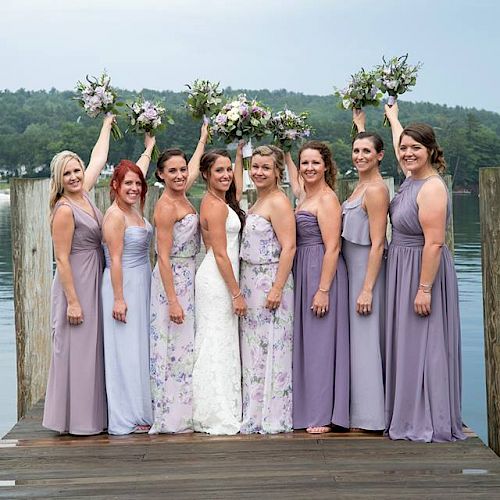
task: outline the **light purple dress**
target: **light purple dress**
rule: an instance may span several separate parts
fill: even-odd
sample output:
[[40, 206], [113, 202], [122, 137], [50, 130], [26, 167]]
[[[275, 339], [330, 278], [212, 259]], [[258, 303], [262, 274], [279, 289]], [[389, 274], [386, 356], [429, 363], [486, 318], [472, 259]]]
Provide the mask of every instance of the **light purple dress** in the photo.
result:
[[152, 394], [154, 421], [149, 434], [189, 432], [193, 430], [192, 413], [192, 375], [194, 359], [194, 341], [195, 323], [194, 298], [195, 258], [200, 248], [199, 216], [193, 212], [175, 223], [173, 230], [173, 243], [170, 254], [170, 258], [175, 290], [179, 302], [184, 312], [184, 320], [181, 325], [170, 321], [167, 297], [163, 286], [158, 263], [154, 268], [152, 275], [151, 292], [150, 359], [151, 390]]
[[67, 302], [60, 279], [58, 271], [56, 271], [52, 287], [51, 304], [52, 341], [53, 348], [44, 408], [43, 426], [53, 430], [79, 435], [88, 435], [101, 433], [107, 426], [106, 396], [105, 392], [102, 317], [100, 294], [103, 264], [103, 257], [101, 245], [101, 235], [102, 214], [87, 196], [94, 213], [94, 218], [78, 206], [69, 202], [57, 202], [53, 213], [63, 204], [70, 206], [73, 212], [74, 224], [74, 232], [69, 259], [76, 293], [83, 311], [84, 321], [79, 325], [70, 325], [67, 318]]
[[343, 219], [342, 232], [342, 253], [346, 263], [349, 283], [350, 362], [351, 377], [350, 382], [350, 427], [368, 430], [381, 430], [385, 429], [384, 408], [384, 391], [382, 358], [385, 321], [385, 260], [384, 258], [373, 291], [372, 311], [368, 316], [356, 313], [356, 303], [364, 283], [371, 245], [368, 216], [362, 205], [364, 194], [355, 199], [342, 204]]
[[[424, 237], [418, 218], [417, 194], [426, 180], [415, 180], [408, 176], [389, 206], [393, 230], [393, 235], [388, 254], [387, 269], [386, 386], [386, 430], [390, 438], [430, 442], [443, 442], [466, 438], [462, 430], [461, 407], [461, 370], [460, 329], [457, 280], [452, 258], [447, 247], [443, 245], [439, 267], [433, 284], [431, 302], [431, 315], [422, 318], [414, 312], [414, 301], [419, 285]], [[450, 214], [450, 206], [448, 202], [448, 218]]]
[[271, 311], [264, 307], [268, 295], [276, 276], [281, 250], [281, 246], [270, 222], [259, 214], [248, 214], [243, 232], [240, 253], [241, 260], [240, 271], [240, 286], [248, 307], [247, 315], [240, 319], [240, 339], [242, 366], [242, 389], [243, 419], [240, 433], [271, 433], [288, 432], [292, 430], [292, 352], [293, 330], [293, 280], [291, 272], [282, 291], [282, 300], [278, 309]]
[[297, 249], [294, 262], [293, 272], [295, 288], [294, 302], [293, 379], [293, 425], [295, 429], [334, 424], [345, 428], [349, 428], [349, 336], [347, 272], [343, 257], [339, 255], [336, 273], [331, 285], [329, 295], [329, 310], [325, 316], [320, 318], [313, 314], [311, 307], [314, 295], [318, 290], [324, 253], [324, 245], [316, 216], [306, 211], [297, 211], [296, 215], [297, 231]]
[[136, 425], [152, 425], [152, 412], [149, 367], [149, 343], [151, 271], [149, 257], [149, 248], [152, 235], [152, 228], [149, 222], [144, 219], [145, 227], [130, 226], [125, 229], [122, 259], [123, 289], [124, 299], [128, 307], [125, 323], [115, 320], [112, 316], [114, 297], [110, 273], [110, 258], [107, 246], [103, 244], [106, 258], [106, 268], [103, 276], [102, 293], [103, 309], [106, 387], [108, 404], [108, 433], [119, 435], [134, 432]]

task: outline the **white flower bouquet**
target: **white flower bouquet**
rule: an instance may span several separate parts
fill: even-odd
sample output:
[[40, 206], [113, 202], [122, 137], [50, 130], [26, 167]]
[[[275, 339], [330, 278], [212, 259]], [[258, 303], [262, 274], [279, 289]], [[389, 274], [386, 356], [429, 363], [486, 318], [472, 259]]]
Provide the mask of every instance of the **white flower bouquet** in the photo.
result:
[[307, 122], [308, 118], [308, 113], [304, 112], [297, 114], [287, 108], [274, 114], [269, 123], [269, 128], [274, 137], [274, 141], [286, 152], [289, 152], [296, 141], [309, 137], [312, 130]]
[[250, 158], [252, 154], [251, 138], [260, 139], [265, 135], [270, 133], [268, 126], [271, 116], [270, 110], [255, 100], [249, 100], [245, 94], [240, 94], [237, 98], [225, 104], [220, 111], [213, 119], [213, 132], [220, 136], [227, 143], [237, 142], [243, 140], [247, 143], [243, 149], [243, 158]]
[[[403, 94], [416, 84], [418, 70], [422, 67], [422, 63], [418, 62], [415, 66], [407, 64], [408, 54], [407, 55], [392, 58], [387, 62], [383, 56], [383, 64], [376, 67], [378, 85], [381, 91], [388, 94], [388, 98], [387, 105], [392, 106], [399, 95]], [[387, 124], [386, 117], [383, 125]]]
[[[378, 106], [382, 97], [382, 93], [377, 85], [378, 81], [378, 73], [374, 71], [369, 72], [363, 69], [353, 75], [345, 88], [336, 90], [335, 95], [340, 97], [339, 107], [342, 109], [360, 109], [369, 105]], [[355, 136], [357, 129], [353, 122], [351, 131], [351, 135]]]
[[[166, 109], [158, 103], [152, 103], [141, 96], [131, 103], [127, 104], [128, 110], [127, 116], [129, 121], [129, 127], [126, 131], [131, 130], [138, 134], [148, 133], [154, 136], [158, 132], [165, 129], [166, 125], [174, 123], [173, 119], [166, 115]], [[159, 150], [155, 144], [152, 152], [151, 159], [155, 162], [159, 155]]]
[[[86, 76], [86, 82], [78, 81], [76, 88], [77, 95], [74, 98], [85, 111], [88, 116], [95, 118], [101, 114], [111, 113], [116, 114], [116, 106], [124, 105], [118, 101], [117, 92], [110, 86], [111, 78], [104, 72], [99, 78]], [[117, 124], [113, 122], [112, 129], [112, 134], [115, 139], [121, 139], [123, 136]]]
[[203, 119], [205, 123], [208, 123], [211, 116], [216, 114], [221, 110], [223, 92], [219, 87], [219, 82], [215, 83], [205, 80], [196, 79], [191, 85], [187, 84], [185, 85], [188, 89], [188, 95], [186, 103], [186, 107], [194, 119]]

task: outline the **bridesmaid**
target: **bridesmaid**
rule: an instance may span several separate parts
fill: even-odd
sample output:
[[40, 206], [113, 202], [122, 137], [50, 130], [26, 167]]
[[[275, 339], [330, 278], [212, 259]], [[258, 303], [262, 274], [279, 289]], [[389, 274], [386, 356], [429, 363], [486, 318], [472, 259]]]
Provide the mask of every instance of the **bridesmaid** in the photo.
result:
[[276, 146], [260, 146], [254, 150], [251, 161], [250, 176], [257, 189], [257, 199], [248, 214], [242, 236], [241, 251], [240, 285], [248, 307], [247, 315], [240, 320], [242, 375], [243, 420], [241, 433], [271, 433], [288, 432], [292, 430], [292, 350], [293, 328], [293, 282], [291, 271], [295, 250], [295, 220], [290, 202], [279, 186], [284, 170], [284, 153]]
[[[152, 422], [152, 415], [149, 373], [149, 318], [150, 276], [149, 248], [152, 235], [152, 227], [142, 214], [147, 188], [143, 173], [137, 164], [122, 159], [115, 169], [109, 185], [113, 202], [104, 217], [103, 228], [104, 251], [106, 259], [106, 268], [104, 272], [102, 290], [104, 322], [104, 336], [106, 387], [108, 402], [108, 433], [120, 435], [135, 432], [147, 432]], [[149, 153], [143, 153], [142, 158], [149, 158]]]
[[384, 155], [382, 139], [377, 134], [365, 132], [365, 113], [360, 110], [353, 110], [353, 119], [359, 132], [354, 139], [352, 147], [352, 161], [358, 173], [359, 180], [350, 198], [342, 204], [342, 253], [347, 267], [349, 283], [350, 359], [351, 367], [350, 406], [350, 425], [352, 429], [375, 430], [381, 431], [385, 428], [384, 409], [384, 390], [382, 358], [385, 311], [385, 273], [384, 250], [386, 246], [386, 230], [389, 201], [389, 193], [380, 173], [379, 166]]
[[59, 432], [80, 435], [100, 434], [106, 427], [107, 419], [104, 371], [102, 327], [102, 312], [100, 304], [100, 292], [103, 262], [101, 243], [101, 231], [102, 215], [88, 196], [88, 192], [93, 188], [108, 157], [110, 133], [114, 118], [111, 114], [105, 118], [86, 171], [79, 156], [69, 151], [63, 151], [55, 155], [51, 162], [51, 191], [50, 195], [51, 227], [56, 265], [51, 297], [52, 355], [46, 394], [43, 421], [43, 426]]
[[[345, 264], [340, 252], [341, 209], [334, 188], [336, 170], [328, 145], [318, 141], [311, 141], [304, 144], [299, 151], [299, 172], [295, 169], [290, 155], [286, 156], [293, 189], [299, 199], [296, 215], [297, 233], [297, 248], [293, 269], [295, 286], [294, 305], [293, 390], [294, 391], [293, 424], [296, 429], [306, 428], [308, 433], [325, 433], [331, 430], [331, 424], [349, 428], [349, 336], [347, 274]], [[301, 181], [305, 189], [301, 193]]]
[[151, 292], [150, 363], [151, 386], [153, 406], [153, 424], [149, 434], [163, 433], [192, 432], [192, 374], [194, 359], [194, 293], [195, 257], [200, 247], [199, 219], [195, 209], [186, 197], [186, 192], [199, 174], [199, 164], [208, 136], [208, 125], [203, 125], [201, 136], [189, 165], [184, 152], [178, 149], [169, 149], [163, 152], [157, 162], [156, 178], [166, 186], [155, 208], [153, 221], [156, 228], [156, 241], [157, 263], [152, 273]]
[[445, 183], [440, 176], [447, 166], [431, 126], [418, 123], [403, 128], [398, 119], [398, 105], [384, 107], [392, 129], [395, 152], [406, 178], [390, 205], [390, 213], [393, 231], [387, 262], [387, 307], [386, 416], [386, 429], [390, 439], [403, 439], [428, 442], [443, 442], [464, 439], [461, 415], [461, 372], [460, 327], [457, 280], [452, 258], [445, 242], [446, 226], [450, 219], [450, 200]]

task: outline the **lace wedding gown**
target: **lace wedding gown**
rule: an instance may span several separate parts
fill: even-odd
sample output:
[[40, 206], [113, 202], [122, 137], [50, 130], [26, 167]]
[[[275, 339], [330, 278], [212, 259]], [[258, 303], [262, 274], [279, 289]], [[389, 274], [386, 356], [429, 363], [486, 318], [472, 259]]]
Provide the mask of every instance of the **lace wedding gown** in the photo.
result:
[[[193, 416], [194, 430], [211, 434], [236, 434], [240, 431], [242, 410], [241, 387], [241, 371], [238, 326], [238, 317], [234, 314], [231, 295], [219, 271], [212, 249], [209, 249], [196, 274], [195, 283], [195, 323], [196, 327], [195, 344], [195, 360], [193, 374]], [[229, 206], [226, 222], [227, 251], [237, 282], [239, 278], [239, 239], [240, 221], [236, 213]]]

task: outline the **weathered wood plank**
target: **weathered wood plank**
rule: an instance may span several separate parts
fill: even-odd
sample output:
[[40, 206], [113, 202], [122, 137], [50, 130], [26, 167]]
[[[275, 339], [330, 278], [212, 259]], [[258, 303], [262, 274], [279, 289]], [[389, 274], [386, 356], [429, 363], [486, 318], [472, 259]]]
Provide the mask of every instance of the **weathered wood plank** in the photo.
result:
[[500, 456], [500, 216], [500, 168], [482, 168], [480, 172], [479, 183], [480, 217], [482, 253], [482, 272], [484, 319], [485, 355], [487, 398], [488, 430], [489, 446]]
[[16, 336], [18, 389], [17, 404], [18, 418], [22, 417], [45, 393], [47, 376], [50, 363], [50, 295], [52, 276], [52, 246], [49, 217], [49, 179], [13, 179], [10, 183], [14, 301]]

